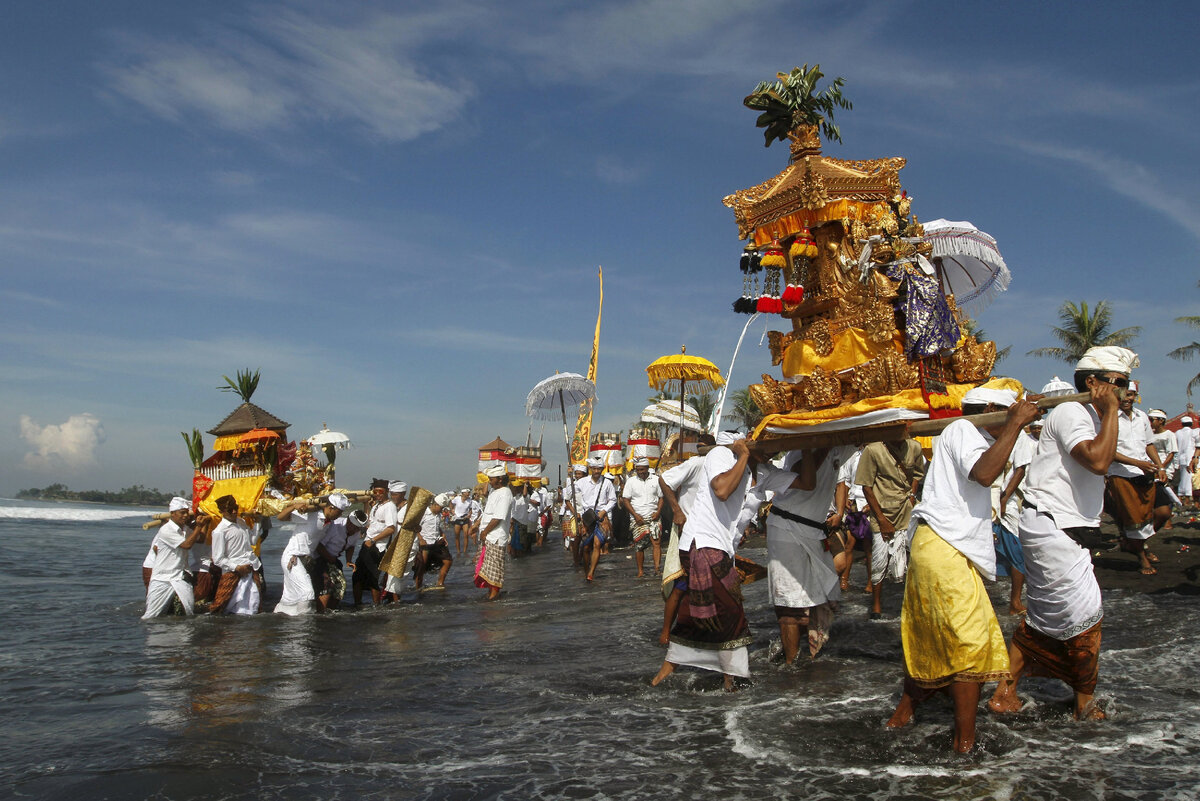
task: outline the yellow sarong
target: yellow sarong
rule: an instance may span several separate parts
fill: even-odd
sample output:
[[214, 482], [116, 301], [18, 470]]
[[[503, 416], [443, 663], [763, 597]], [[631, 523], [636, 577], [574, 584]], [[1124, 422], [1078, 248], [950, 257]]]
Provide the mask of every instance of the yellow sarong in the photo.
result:
[[1003, 634], [980, 576], [965, 556], [947, 543], [924, 523], [917, 526], [913, 539], [901, 615], [901, 631], [906, 673], [918, 686], [936, 689], [956, 681], [981, 682], [1000, 680], [1009, 677], [1009, 660]]

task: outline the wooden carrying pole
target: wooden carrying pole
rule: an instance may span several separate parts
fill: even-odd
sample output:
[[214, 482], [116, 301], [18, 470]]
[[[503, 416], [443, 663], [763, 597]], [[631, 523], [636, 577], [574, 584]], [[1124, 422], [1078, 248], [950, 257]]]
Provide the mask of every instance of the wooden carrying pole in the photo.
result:
[[[872, 426], [842, 430], [793, 433], [750, 442], [751, 449], [760, 452], [766, 452], [833, 447], [843, 445], [900, 440], [920, 436], [935, 436], [956, 420], [966, 419], [978, 426], [988, 426], [1003, 423], [1007, 415], [1006, 410], [967, 417], [956, 416], [934, 419], [899, 421]], [[1038, 409], [1047, 410], [1063, 403], [1075, 401], [1085, 403], [1090, 399], [1090, 393], [1076, 393], [1064, 396], [1038, 399]]]

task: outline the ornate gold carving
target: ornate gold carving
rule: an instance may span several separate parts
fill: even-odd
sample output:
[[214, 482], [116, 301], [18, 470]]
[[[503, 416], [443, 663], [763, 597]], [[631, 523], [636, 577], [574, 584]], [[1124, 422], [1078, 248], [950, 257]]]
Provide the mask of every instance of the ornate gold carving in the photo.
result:
[[804, 157], [805, 170], [799, 186], [799, 191], [802, 208], [811, 210], [820, 209], [830, 202], [829, 194], [821, 177], [813, 168], [812, 157]]
[[824, 319], [816, 319], [809, 327], [807, 333], [808, 338], [812, 341], [814, 350], [819, 356], [826, 357], [830, 355], [833, 351], [833, 344], [828, 322]]
[[763, 383], [749, 385], [749, 391], [754, 402], [765, 415], [784, 414], [791, 410], [794, 405], [792, 384], [777, 381], [768, 374], [762, 374]]
[[794, 332], [768, 331], [768, 343], [772, 358], [772, 365], [776, 366], [782, 363], [787, 348], [791, 345], [795, 338]]
[[814, 368], [811, 374], [800, 381], [796, 386], [796, 395], [800, 407], [811, 409], [818, 409], [838, 405], [842, 402], [841, 383], [837, 376], [824, 370], [818, 366]]
[[853, 368], [850, 384], [859, 399], [894, 394], [917, 385], [919, 378], [918, 372], [899, 354], [892, 350]]
[[790, 162], [796, 162], [808, 156], [821, 155], [821, 141], [818, 127], [813, 125], [807, 126], [799, 126], [791, 130], [788, 134], [790, 153]]
[[951, 355], [951, 363], [955, 378], [959, 383], [975, 383], [984, 381], [989, 377], [996, 358], [996, 344], [991, 341], [980, 343], [973, 337], [967, 337], [962, 346]]
[[864, 314], [863, 327], [869, 340], [877, 345], [890, 341], [894, 337], [895, 323], [895, 316], [890, 304], [877, 302], [871, 305]]

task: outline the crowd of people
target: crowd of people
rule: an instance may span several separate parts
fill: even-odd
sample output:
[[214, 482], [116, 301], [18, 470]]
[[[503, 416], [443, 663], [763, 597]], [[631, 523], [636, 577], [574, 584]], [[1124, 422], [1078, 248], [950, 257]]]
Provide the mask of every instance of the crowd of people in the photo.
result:
[[[906, 726], [921, 702], [941, 690], [954, 705], [953, 748], [964, 752], [974, 745], [976, 713], [984, 683], [998, 683], [987, 708], [1000, 715], [1022, 708], [1016, 689], [1026, 675], [1059, 678], [1074, 690], [1077, 718], [1105, 717], [1095, 699], [1103, 612], [1100, 590], [1081, 533], [1098, 527], [1105, 510], [1121, 530], [1116, 547], [1137, 557], [1142, 574], [1153, 574], [1157, 559], [1148, 544], [1181, 504], [1190, 509], [1196, 458], [1195, 422], [1185, 415], [1180, 432], [1166, 430], [1166, 413], [1136, 409], [1135, 354], [1123, 347], [1090, 349], [1074, 370], [1074, 387], [1088, 398], [1056, 405], [1045, 415], [1012, 379], [995, 379], [965, 394], [961, 416], [944, 429], [928, 451], [910, 439], [769, 454], [769, 443], [750, 443], [731, 431], [701, 440], [701, 454], [654, 473], [643, 457], [628, 476], [610, 477], [600, 456], [571, 467], [571, 479], [555, 494], [532, 481], [513, 488], [502, 464], [487, 470], [487, 490], [449, 492], [415, 502], [412, 515], [405, 482], [375, 480], [366, 509], [352, 511], [345, 495], [291, 503], [274, 520], [294, 526], [281, 558], [283, 592], [275, 612], [295, 615], [338, 606], [346, 591], [343, 567], [350, 566], [354, 606], [395, 602], [411, 570], [412, 589], [442, 589], [455, 558], [477, 552], [473, 581], [492, 601], [501, 596], [507, 559], [543, 544], [556, 516], [571, 559], [589, 583], [621, 528], [634, 553], [637, 578], [650, 572], [662, 582], [665, 659], [651, 683], [657, 686], [682, 665], [721, 673], [727, 690], [749, 675], [750, 632], [743, 608], [738, 545], [765, 513], [768, 595], [780, 632], [772, 657], [794, 664], [803, 649], [814, 658], [826, 644], [858, 550], [866, 557], [871, 620], [881, 618], [887, 585], [902, 585], [903, 691], [888, 726]], [[263, 576], [258, 550], [267, 522], [241, 516], [233, 497], [217, 499], [221, 518], [191, 518], [189, 501], [175, 498], [145, 562], [146, 618], [174, 612], [254, 613], [262, 600]], [[1000, 574], [1012, 579], [1006, 613], [1023, 616], [1007, 645], [985, 585]]]

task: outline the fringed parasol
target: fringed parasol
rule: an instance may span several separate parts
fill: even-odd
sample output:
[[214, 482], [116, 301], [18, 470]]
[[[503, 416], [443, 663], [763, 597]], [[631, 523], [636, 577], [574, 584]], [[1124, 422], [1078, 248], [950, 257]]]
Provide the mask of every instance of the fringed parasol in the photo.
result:
[[556, 374], [537, 383], [527, 396], [526, 409], [527, 416], [548, 420], [559, 420], [560, 414], [568, 405], [578, 409], [580, 403], [595, 398], [595, 384], [580, 374], [567, 372]]
[[1011, 274], [999, 250], [995, 239], [969, 222], [940, 219], [924, 223], [924, 240], [932, 244], [932, 256], [935, 263], [940, 261], [946, 294], [954, 294], [958, 308], [965, 309], [972, 306], [975, 312], [992, 301], [995, 296], [1006, 290], [1011, 280]]
[[348, 449], [351, 445], [350, 437], [343, 433], [329, 430], [326, 423], [323, 422], [323, 427], [321, 431], [311, 436], [306, 440], [310, 445], [320, 447], [331, 446], [337, 449]]
[[660, 390], [682, 389], [684, 384], [692, 384], [694, 390], [701, 393], [707, 393], [723, 386], [725, 382], [717, 366], [707, 359], [686, 354], [686, 346], [680, 353], [662, 357], [654, 361], [646, 368], [650, 387]]
[[237, 440], [241, 443], [247, 443], [264, 442], [281, 439], [279, 433], [265, 428], [257, 428], [240, 435]]
[[[662, 400], [649, 405], [642, 411], [639, 422], [666, 425], [680, 425], [680, 415], [679, 406], [672, 401]], [[704, 426], [695, 408], [685, 403], [682, 417], [684, 429], [694, 431], [702, 431]]]

